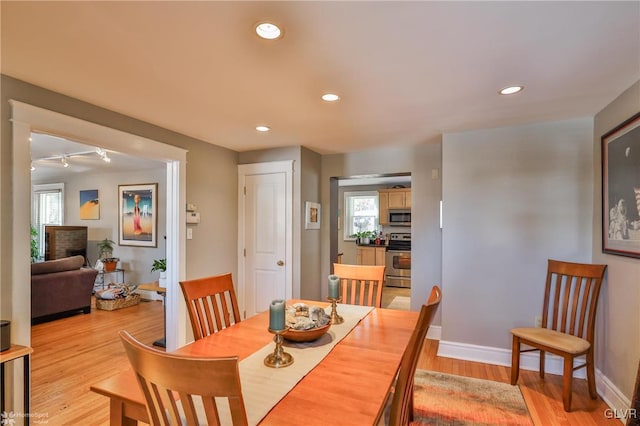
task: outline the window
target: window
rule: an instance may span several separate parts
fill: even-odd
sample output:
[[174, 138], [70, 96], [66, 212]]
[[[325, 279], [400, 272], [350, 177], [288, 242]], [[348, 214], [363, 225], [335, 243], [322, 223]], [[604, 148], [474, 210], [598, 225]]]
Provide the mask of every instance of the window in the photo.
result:
[[64, 199], [64, 183], [56, 183], [58, 184], [33, 185], [32, 206], [32, 224], [36, 229], [38, 233], [38, 246], [40, 259], [44, 257], [45, 241], [45, 236], [44, 229], [45, 225], [63, 225]]
[[363, 231], [377, 231], [379, 223], [378, 191], [359, 191], [355, 192], [344, 192], [344, 240], [353, 240], [356, 239], [350, 236], [356, 233]]

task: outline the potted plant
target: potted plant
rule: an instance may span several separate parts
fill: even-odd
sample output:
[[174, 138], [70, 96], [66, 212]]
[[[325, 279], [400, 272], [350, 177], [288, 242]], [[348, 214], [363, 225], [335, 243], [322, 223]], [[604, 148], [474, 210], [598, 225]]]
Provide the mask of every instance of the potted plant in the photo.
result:
[[38, 233], [35, 227], [31, 225], [30, 230], [30, 249], [31, 263], [33, 263], [37, 261], [39, 256], [38, 243]]
[[370, 244], [370, 240], [376, 238], [377, 234], [373, 231], [360, 231], [350, 236], [356, 238], [356, 243], [359, 244], [364, 244], [362, 245]]
[[166, 258], [161, 258], [163, 259], [155, 259], [152, 264], [151, 272], [158, 271], [160, 272], [159, 281], [159, 285], [163, 288], [166, 280]]
[[119, 258], [113, 257], [113, 248], [116, 243], [108, 238], [106, 238], [96, 243], [99, 251], [99, 257], [103, 263], [105, 272], [115, 271]]

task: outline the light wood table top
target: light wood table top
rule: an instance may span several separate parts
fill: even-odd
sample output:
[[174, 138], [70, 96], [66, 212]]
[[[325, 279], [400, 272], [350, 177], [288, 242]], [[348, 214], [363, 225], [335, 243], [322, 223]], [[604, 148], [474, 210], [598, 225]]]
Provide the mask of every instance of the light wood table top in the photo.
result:
[[0, 363], [3, 363], [31, 354], [34, 350], [30, 347], [19, 345], [14, 345], [12, 344], [9, 349], [4, 351], [0, 352]]
[[154, 291], [158, 292], [159, 293], [166, 293], [166, 288], [164, 287], [159, 286], [159, 282], [155, 281], [157, 282], [147, 283], [141, 284], [137, 286], [137, 290]]
[[[352, 425], [375, 424], [383, 412], [386, 400], [418, 316], [418, 312], [411, 312], [378, 308], [373, 310], [306, 376], [262, 419], [260, 425], [325, 425], [329, 424]], [[219, 332], [178, 349], [175, 353], [196, 356], [223, 356], [236, 355], [243, 359], [273, 341], [273, 336], [267, 330], [269, 320], [267, 311], [245, 320]], [[133, 420], [147, 421], [143, 398], [132, 370], [91, 385], [91, 390], [111, 398], [111, 425], [134, 424]], [[301, 301], [306, 303], [326, 306], [325, 302]]]

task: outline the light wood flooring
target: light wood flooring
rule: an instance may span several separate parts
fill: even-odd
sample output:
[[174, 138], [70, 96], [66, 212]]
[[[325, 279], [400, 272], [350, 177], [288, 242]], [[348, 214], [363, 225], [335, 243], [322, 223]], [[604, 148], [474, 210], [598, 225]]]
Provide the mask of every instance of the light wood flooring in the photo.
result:
[[[149, 345], [163, 334], [163, 310], [161, 302], [141, 302], [140, 305], [116, 311], [102, 311], [93, 309], [91, 314], [79, 315], [34, 326], [32, 330], [32, 343], [34, 350], [32, 361], [32, 412], [44, 416], [48, 426], [69, 425], [107, 426], [109, 411], [107, 398], [89, 391], [90, 385], [129, 368], [124, 350], [117, 336], [118, 330], [125, 329]], [[573, 409], [572, 413], [565, 413], [562, 407], [562, 381], [560, 376], [547, 375], [544, 381], [540, 380], [536, 372], [522, 371], [520, 381], [523, 394], [535, 424], [541, 426], [552, 426], [621, 425], [620, 421], [605, 419], [604, 412], [607, 407], [602, 400], [590, 400], [585, 380], [574, 380]], [[438, 341], [427, 340], [418, 368], [504, 382], [509, 382], [509, 368], [474, 362], [456, 360], [437, 356]]]
[[396, 296], [400, 296], [402, 298], [407, 298], [404, 303], [400, 304], [396, 303], [394, 305], [397, 309], [406, 310], [410, 310], [410, 302], [411, 290], [410, 288], [390, 287], [384, 286], [382, 294], [382, 307], [387, 308], [394, 300]]

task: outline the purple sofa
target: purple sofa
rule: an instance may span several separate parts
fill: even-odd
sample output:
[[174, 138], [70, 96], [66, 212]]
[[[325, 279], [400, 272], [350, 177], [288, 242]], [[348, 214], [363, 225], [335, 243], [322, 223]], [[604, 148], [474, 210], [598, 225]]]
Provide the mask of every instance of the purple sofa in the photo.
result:
[[31, 264], [31, 314], [32, 322], [40, 322], [59, 317], [63, 314], [68, 314], [80, 311], [90, 314], [91, 308], [91, 298], [96, 277], [98, 272], [90, 268], [83, 268], [84, 260], [83, 255], [70, 257]]

